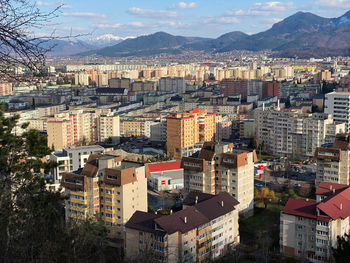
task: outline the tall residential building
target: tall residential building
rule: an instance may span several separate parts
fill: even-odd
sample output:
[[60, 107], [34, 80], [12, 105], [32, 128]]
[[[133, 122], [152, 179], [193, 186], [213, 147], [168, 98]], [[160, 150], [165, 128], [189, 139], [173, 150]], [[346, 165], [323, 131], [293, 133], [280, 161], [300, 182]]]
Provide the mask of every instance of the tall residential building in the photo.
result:
[[76, 171], [84, 167], [90, 155], [104, 153], [104, 147], [97, 145], [91, 145], [89, 146], [85, 146], [69, 148], [62, 149], [62, 151], [55, 151], [50, 155], [49, 160], [58, 163], [58, 166], [52, 169], [51, 174], [52, 172], [53, 182], [55, 184], [60, 184], [63, 173]]
[[79, 73], [74, 75], [75, 85], [88, 86], [89, 84], [89, 75], [85, 73]]
[[103, 87], [108, 86], [108, 74], [97, 74], [96, 77], [96, 86], [99, 87]]
[[55, 149], [60, 149], [79, 144], [87, 143], [87, 144], [99, 141], [104, 141], [110, 138], [114, 141], [118, 141], [120, 136], [119, 116], [115, 115], [108, 109], [93, 109], [85, 110], [82, 109], [78, 110], [74, 110], [63, 112], [56, 114], [52, 117], [48, 117], [46, 127], [47, 127], [48, 141], [49, 148], [53, 145]]
[[332, 92], [325, 95], [324, 110], [325, 114], [326, 113], [332, 114], [333, 118], [336, 123], [345, 123], [346, 127], [346, 133], [350, 133], [350, 108], [349, 110], [350, 102], [350, 92]]
[[177, 93], [181, 94], [186, 92], [186, 86], [185, 79], [183, 78], [177, 77], [173, 78], [169, 77], [163, 77], [159, 79], [158, 91], [164, 92], [168, 92]]
[[211, 141], [215, 139], [216, 129], [216, 114], [208, 114], [206, 110], [200, 110], [196, 108], [190, 111], [179, 113], [175, 113], [168, 115], [167, 120], [167, 140], [166, 144], [167, 150], [167, 155], [172, 157], [176, 159], [180, 159], [184, 156], [188, 156], [192, 154], [197, 151], [198, 147], [197, 146], [198, 143], [207, 141]]
[[267, 109], [263, 108], [259, 108], [254, 111], [256, 137], [258, 145], [264, 147], [266, 151], [277, 156], [304, 157], [313, 157], [315, 152], [316, 148], [326, 143], [333, 142], [336, 134], [344, 132], [344, 124], [334, 124], [331, 114], [319, 113], [310, 114], [306, 113], [300, 113], [289, 110]]
[[121, 157], [108, 155], [96, 155], [92, 154], [80, 173], [64, 173], [62, 177], [61, 183], [65, 190], [65, 194], [68, 198], [65, 205], [66, 213], [66, 220], [80, 222], [92, 217], [97, 213], [101, 213], [103, 219], [107, 228], [108, 237], [112, 244], [117, 245], [122, 245], [125, 238], [124, 224], [131, 218], [135, 211], [142, 211], [146, 212], [148, 208], [147, 197], [147, 179], [145, 171], [145, 167], [141, 164], [133, 162], [123, 161]]
[[240, 242], [239, 238], [237, 200], [226, 193], [221, 193], [215, 196], [206, 196], [205, 200], [201, 200], [200, 193], [194, 193], [193, 197], [197, 200], [185, 200], [184, 203], [190, 203], [187, 207], [180, 211], [169, 215], [163, 215], [136, 211], [126, 225], [126, 248], [125, 250], [126, 258], [133, 260], [139, 260], [145, 257], [151, 258], [153, 263], [167, 262], [171, 263], [184, 262], [208, 262], [225, 254], [228, 248], [235, 246]]
[[315, 152], [315, 157], [317, 162], [316, 179], [317, 184], [324, 181], [335, 183], [350, 185], [350, 169], [349, 165], [350, 159], [350, 134], [337, 134], [336, 138], [332, 146], [328, 147], [318, 147]]
[[270, 82], [264, 81], [262, 85], [262, 99], [269, 97], [275, 97], [279, 98], [280, 96], [280, 83], [274, 81]]
[[183, 157], [181, 167], [184, 168], [184, 190], [187, 194], [192, 191], [198, 191], [210, 194], [217, 194], [221, 192], [227, 192], [239, 201], [238, 210], [242, 215], [249, 215], [253, 212], [254, 194], [254, 162], [258, 161], [255, 151], [250, 152], [246, 150], [235, 149], [232, 144], [220, 144], [213, 142], [205, 142], [197, 158], [189, 157]]
[[280, 247], [281, 253], [290, 256], [303, 258], [310, 262], [330, 262], [331, 253], [331, 247], [337, 247], [337, 236], [343, 236], [349, 233], [350, 229], [350, 190], [349, 186], [326, 182], [322, 182], [316, 190], [317, 201], [299, 200], [290, 198], [281, 213], [280, 218]]
[[12, 83], [5, 82], [1, 82], [0, 85], [0, 97], [3, 96], [7, 96], [12, 95]]

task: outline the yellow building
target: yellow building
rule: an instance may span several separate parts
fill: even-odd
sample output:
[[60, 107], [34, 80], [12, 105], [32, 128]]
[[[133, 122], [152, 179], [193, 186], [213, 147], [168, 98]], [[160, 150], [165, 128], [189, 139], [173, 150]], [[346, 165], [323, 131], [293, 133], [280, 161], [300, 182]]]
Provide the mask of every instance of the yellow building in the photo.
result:
[[61, 183], [65, 190], [65, 193], [68, 198], [66, 201], [66, 217], [67, 221], [75, 221], [80, 222], [88, 218], [92, 218], [96, 213], [101, 213], [103, 219], [107, 228], [108, 236], [111, 243], [120, 244], [125, 239], [124, 224], [129, 220], [136, 210], [147, 212], [148, 207], [147, 196], [147, 179], [144, 166], [138, 163], [123, 161], [121, 157], [108, 155], [91, 155], [80, 174], [65, 173], [63, 174]]
[[190, 111], [180, 113], [176, 113], [170, 114], [167, 118], [167, 155], [172, 157], [176, 159], [180, 159], [184, 156], [188, 156], [193, 153], [196, 149], [196, 143], [207, 141], [211, 141], [215, 139], [216, 129], [216, 114], [208, 114], [206, 110], [200, 110], [196, 108]]

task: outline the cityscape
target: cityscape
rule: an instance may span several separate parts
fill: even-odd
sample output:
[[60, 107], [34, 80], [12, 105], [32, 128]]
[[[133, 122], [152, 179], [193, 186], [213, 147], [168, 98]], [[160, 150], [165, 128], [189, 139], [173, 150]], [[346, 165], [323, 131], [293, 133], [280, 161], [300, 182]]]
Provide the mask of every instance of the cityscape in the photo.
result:
[[269, 1], [236, 3], [225, 1], [212, 2], [138, 1], [118, 3], [83, 1], [44, 1], [0, 0], [0, 262], [81, 262], [170, 263], [281, 262], [350, 263], [350, 32], [350, 0], [273, 2]]

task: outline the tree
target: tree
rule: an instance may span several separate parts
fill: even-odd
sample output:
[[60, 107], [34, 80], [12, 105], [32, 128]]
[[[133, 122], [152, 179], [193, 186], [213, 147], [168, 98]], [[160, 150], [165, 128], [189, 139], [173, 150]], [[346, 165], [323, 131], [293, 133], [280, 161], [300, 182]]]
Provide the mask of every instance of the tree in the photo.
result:
[[[64, 262], [68, 261], [75, 262], [89, 262], [101, 259], [103, 255], [106, 232], [103, 222], [100, 218], [91, 219], [81, 225], [73, 224], [66, 224], [64, 216], [63, 202], [64, 198], [59, 192], [51, 192], [46, 189], [46, 182], [43, 175], [58, 164], [45, 161], [45, 156], [51, 152], [47, 144], [47, 137], [34, 130], [30, 130], [21, 136], [17, 136], [11, 132], [16, 127], [19, 116], [6, 118], [0, 108], [0, 242], [0, 262]], [[29, 124], [24, 124], [21, 128], [26, 128]]]
[[272, 201], [274, 201], [276, 197], [275, 196], [275, 192], [272, 190], [267, 189], [269, 188], [263, 187], [259, 190], [255, 189], [255, 193], [254, 193], [256, 201], [257, 200], [259, 200], [263, 202], [266, 210], [267, 207], [267, 204]]
[[52, 34], [45, 37], [36, 37], [34, 31], [41, 32], [57, 15], [60, 6], [55, 7], [51, 12], [45, 13], [38, 8], [33, 0], [0, 0], [0, 65], [0, 76], [9, 75], [15, 67], [22, 67], [34, 73], [43, 71], [45, 64], [45, 56], [54, 46], [49, 42], [55, 38]]
[[332, 253], [336, 263], [345, 263], [350, 262], [350, 252], [349, 254], [350, 248], [350, 236], [349, 234], [345, 234], [345, 235], [341, 237], [339, 235], [337, 238], [337, 245], [336, 247], [331, 249], [332, 251]]

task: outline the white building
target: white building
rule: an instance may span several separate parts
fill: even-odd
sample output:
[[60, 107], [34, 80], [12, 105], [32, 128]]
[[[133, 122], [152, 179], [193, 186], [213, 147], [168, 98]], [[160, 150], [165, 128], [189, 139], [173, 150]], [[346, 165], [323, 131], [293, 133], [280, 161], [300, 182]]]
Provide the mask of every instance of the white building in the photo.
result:
[[311, 114], [307, 113], [300, 113], [293, 111], [283, 111], [275, 109], [264, 109], [264, 107], [256, 109], [254, 113], [257, 144], [265, 148], [265, 150], [274, 155], [279, 156], [308, 157], [313, 157], [315, 152], [316, 148], [326, 143], [331, 143], [334, 141], [336, 134], [343, 133], [345, 128], [344, 124], [334, 124], [331, 114], [321, 113], [315, 113]]
[[332, 114], [335, 123], [345, 123], [346, 133], [349, 133], [350, 129], [350, 92], [332, 92], [325, 95], [325, 101], [324, 112], [327, 113]]
[[52, 174], [54, 184], [59, 184], [61, 180], [63, 173], [76, 171], [81, 168], [83, 168], [91, 154], [95, 154], [104, 153], [105, 149], [101, 146], [97, 145], [92, 145], [90, 146], [86, 146], [67, 148], [60, 151], [53, 152], [48, 159], [51, 161], [57, 162], [58, 166], [51, 171], [51, 176]]
[[168, 162], [146, 164], [146, 174], [148, 177], [147, 182], [148, 180], [148, 186], [152, 189], [156, 191], [166, 191], [176, 189], [182, 189], [184, 184], [184, 171], [181, 167], [181, 161], [166, 161]]
[[181, 94], [186, 92], [186, 84], [184, 78], [180, 78], [176, 77], [177, 78], [166, 77], [164, 77], [159, 79], [159, 85], [158, 90], [164, 92], [168, 92], [177, 93]]

